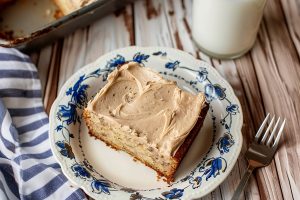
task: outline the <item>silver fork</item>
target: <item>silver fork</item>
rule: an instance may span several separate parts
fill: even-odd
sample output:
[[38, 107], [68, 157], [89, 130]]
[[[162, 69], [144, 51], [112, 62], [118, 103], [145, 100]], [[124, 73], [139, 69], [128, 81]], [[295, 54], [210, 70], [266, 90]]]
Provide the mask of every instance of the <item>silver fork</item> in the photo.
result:
[[[251, 143], [246, 153], [245, 152], [245, 157], [248, 162], [248, 166], [247, 170], [243, 176], [231, 200], [238, 200], [240, 195], [243, 191], [254, 169], [266, 166], [270, 164], [278, 147], [279, 142], [285, 123], [285, 118], [283, 121], [278, 131], [276, 131], [278, 126], [280, 122], [280, 118], [279, 117], [273, 128], [271, 134], [269, 134], [275, 119], [275, 115], [271, 120], [264, 133], [262, 134], [268, 122], [270, 114], [268, 114], [264, 120], [256, 134], [254, 142]], [[275, 134], [277, 135], [274, 141]]]

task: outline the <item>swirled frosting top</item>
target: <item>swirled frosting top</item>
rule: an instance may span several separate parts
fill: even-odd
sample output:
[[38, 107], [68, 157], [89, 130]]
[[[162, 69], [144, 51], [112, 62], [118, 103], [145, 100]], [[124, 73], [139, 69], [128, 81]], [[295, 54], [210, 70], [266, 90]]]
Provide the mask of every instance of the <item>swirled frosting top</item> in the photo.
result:
[[173, 155], [183, 142], [198, 120], [201, 110], [205, 102], [205, 98], [203, 94], [194, 95], [184, 91], [177, 87], [176, 82], [163, 79], [159, 74], [148, 68], [140, 66], [138, 63], [130, 62], [113, 71], [108, 77], [108, 82], [88, 105], [87, 109], [95, 113], [110, 124], [116, 126], [140, 139], [141, 143], [146, 143], [157, 150], [162, 154], [168, 156]]

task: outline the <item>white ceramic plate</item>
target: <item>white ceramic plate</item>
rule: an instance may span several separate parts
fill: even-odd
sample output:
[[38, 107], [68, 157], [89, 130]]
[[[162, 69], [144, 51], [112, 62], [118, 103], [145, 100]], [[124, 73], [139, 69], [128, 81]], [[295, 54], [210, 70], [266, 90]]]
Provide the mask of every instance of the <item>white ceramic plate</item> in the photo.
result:
[[[218, 73], [214, 68], [186, 53], [175, 49], [158, 47], [143, 48], [139, 47], [127, 47], [106, 54], [77, 72], [65, 83], [51, 109], [50, 118], [50, 132], [51, 147], [54, 155], [61, 166], [64, 174], [76, 185], [84, 190], [87, 194], [96, 199], [129, 199], [133, 200], [156, 199], [190, 199], [202, 197], [213, 190], [228, 176], [236, 161], [241, 149], [242, 143], [241, 127], [242, 123], [242, 112], [240, 104], [231, 87]], [[167, 79], [175, 80], [180, 87], [193, 93], [204, 91], [206, 95], [206, 99], [211, 105], [201, 130], [181, 164], [175, 176], [175, 182], [170, 185], [158, 179], [155, 172], [137, 161], [133, 161], [132, 157], [121, 151], [113, 150], [100, 141], [90, 137], [82, 117], [82, 111], [88, 100], [100, 90], [105, 84], [107, 76], [116, 66], [127, 61], [135, 61], [160, 73]]]

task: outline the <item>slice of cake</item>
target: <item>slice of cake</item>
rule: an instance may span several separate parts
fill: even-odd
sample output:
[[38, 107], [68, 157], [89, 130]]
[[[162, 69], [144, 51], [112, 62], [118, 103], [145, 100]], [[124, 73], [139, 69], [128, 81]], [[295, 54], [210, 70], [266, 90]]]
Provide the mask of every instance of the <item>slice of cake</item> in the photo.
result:
[[140, 66], [138, 63], [130, 62], [114, 70], [108, 77], [108, 82], [88, 104], [83, 114], [85, 120], [89, 130], [90, 135], [94, 136], [113, 148], [124, 151], [130, 154], [138, 160], [157, 171], [159, 175], [165, 176], [168, 182], [173, 180], [173, 176], [181, 161], [199, 131], [201, 127], [209, 106], [205, 102], [205, 95], [202, 93], [195, 95], [184, 91], [177, 87], [176, 82], [165, 80], [157, 73], [148, 68]]

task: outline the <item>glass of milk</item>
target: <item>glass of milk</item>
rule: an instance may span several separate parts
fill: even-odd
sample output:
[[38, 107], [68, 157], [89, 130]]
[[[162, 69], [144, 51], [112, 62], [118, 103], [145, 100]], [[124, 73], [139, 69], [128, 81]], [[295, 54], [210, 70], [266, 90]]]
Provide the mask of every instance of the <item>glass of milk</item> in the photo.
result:
[[258, 31], [266, 0], [193, 0], [193, 15], [192, 32], [194, 40], [201, 50], [211, 56], [219, 58], [235, 58], [240, 56], [247, 52], [253, 46]]

